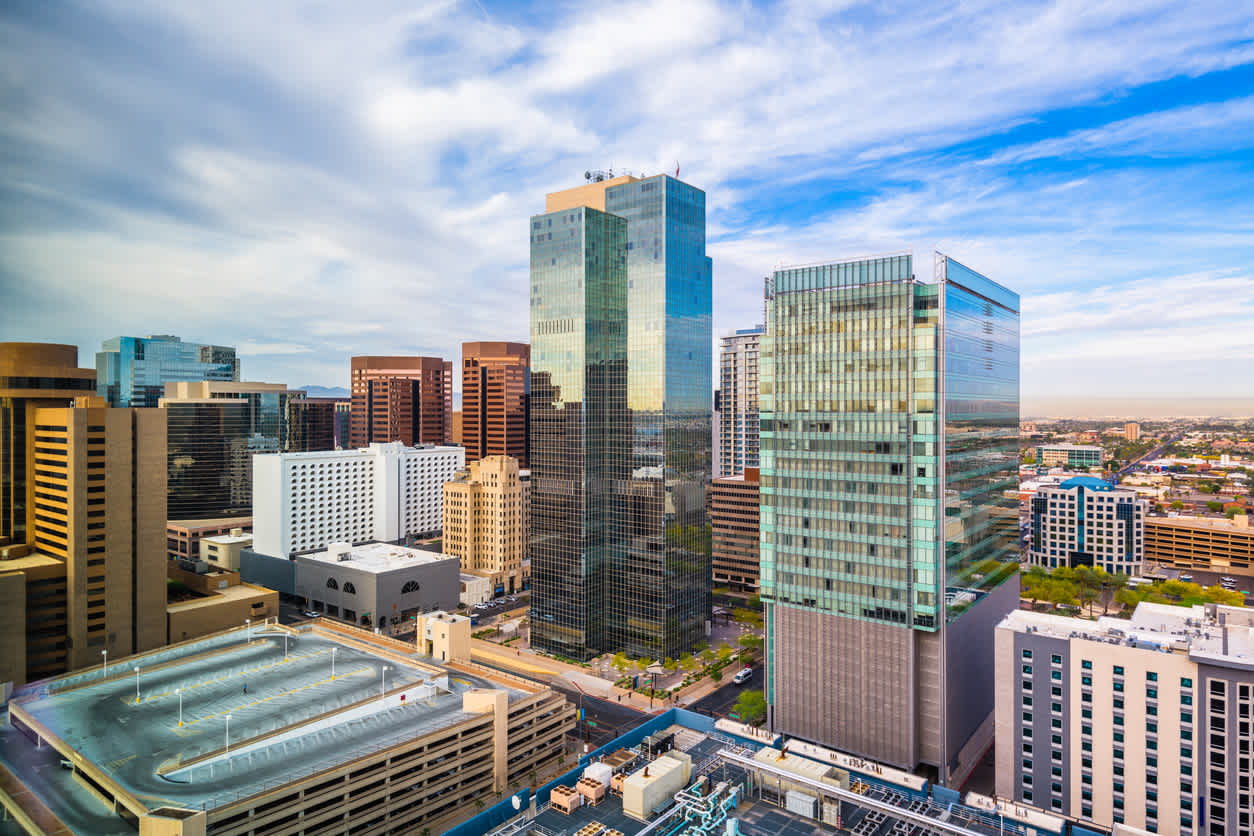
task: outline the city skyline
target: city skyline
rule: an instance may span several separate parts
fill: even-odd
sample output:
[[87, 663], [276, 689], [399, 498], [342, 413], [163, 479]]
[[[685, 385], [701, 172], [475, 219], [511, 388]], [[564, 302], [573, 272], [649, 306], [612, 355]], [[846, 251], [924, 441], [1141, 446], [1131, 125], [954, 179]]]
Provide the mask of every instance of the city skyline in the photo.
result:
[[[1252, 315], [1249, 147], [1254, 109], [1248, 15], [1230, 6], [1107, 9], [1094, 19], [1041, 7], [923, 9], [899, 21], [860, 8], [774, 10], [703, 3], [629, 6], [569, 13], [481, 3], [424, 9], [382, 1], [311, 16], [283, 9], [260, 21], [249, 7], [221, 13], [151, 3], [111, 9], [7, 9], [0, 37], [22, 73], [0, 102], [11, 149], [0, 288], [9, 303], [0, 318], [5, 337], [75, 343], [83, 366], [103, 340], [122, 334], [178, 333], [188, 340], [238, 346], [248, 379], [344, 386], [350, 354], [454, 355], [461, 341], [526, 339], [526, 319], [502, 320], [500, 310], [525, 311], [527, 241], [513, 220], [532, 212], [531, 195], [558, 189], [596, 167], [682, 174], [710, 194], [710, 252], [715, 265], [714, 336], [760, 321], [762, 278], [778, 266], [910, 247], [918, 257], [935, 247], [1023, 290], [1024, 414], [1052, 414], [1059, 396], [1147, 397], [1236, 396], [1243, 381], [1227, 369], [1254, 360], [1254, 335], [1238, 326]], [[597, 49], [610, 34], [624, 49]]]

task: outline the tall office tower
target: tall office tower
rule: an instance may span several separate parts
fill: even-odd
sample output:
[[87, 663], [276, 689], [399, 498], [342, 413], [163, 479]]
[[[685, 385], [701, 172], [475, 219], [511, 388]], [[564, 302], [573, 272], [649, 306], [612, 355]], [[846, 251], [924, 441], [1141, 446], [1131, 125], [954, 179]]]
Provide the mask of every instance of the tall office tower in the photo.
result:
[[755, 594], [759, 588], [760, 510], [760, 476], [758, 468], [749, 467], [740, 474], [712, 480], [710, 511], [712, 527], [712, 573], [714, 586], [725, 586], [734, 593]]
[[705, 194], [700, 190], [665, 175], [639, 179], [627, 175], [548, 195], [545, 214], [531, 218], [531, 472], [532, 641], [539, 648], [582, 659], [608, 649], [653, 657], [677, 656], [704, 638], [710, 603], [710, 538], [704, 492], [710, 471], [711, 261], [705, 254]]
[[97, 394], [114, 406], [129, 407], [156, 407], [165, 393], [165, 384], [174, 381], [239, 381], [240, 365], [235, 348], [182, 342], [180, 337], [169, 335], [151, 335], [147, 337], [117, 337], [103, 342], [101, 350], [96, 355]]
[[721, 469], [721, 400], [720, 391], [716, 389], [713, 394], [713, 407], [711, 415], [711, 431], [712, 453], [711, 458], [712, 478], [718, 479], [723, 475]]
[[145, 409], [113, 409], [95, 395], [85, 395], [68, 407], [36, 407], [32, 409], [29, 474], [28, 544], [8, 550], [9, 559], [0, 561], [0, 574], [22, 574], [25, 582], [13, 582], [13, 593], [23, 587], [20, 603], [6, 596], [6, 608], [25, 610], [25, 630], [2, 638], [8, 667], [16, 667], [15, 652], [25, 659], [19, 679], [32, 680], [102, 662], [102, 651], [120, 657], [162, 646], [166, 638], [165, 449], [165, 426], [158, 411]]
[[509, 456], [491, 455], [474, 462], [443, 485], [443, 551], [445, 555], [459, 557], [461, 570], [490, 578], [494, 595], [512, 594], [522, 589], [522, 562], [524, 550], [524, 534], [522, 488], [517, 460]]
[[506, 342], [466, 342], [462, 347], [462, 444], [466, 449], [466, 461], [473, 462], [490, 455], [503, 455], [515, 458], [524, 469], [527, 465], [528, 428], [527, 423], [530, 377], [530, 346], [524, 343]]
[[1096, 477], [1082, 476], [1072, 478], [1056, 486], [1042, 486], [1029, 501], [1030, 538], [1028, 543], [1027, 560], [1031, 564], [1052, 568], [1063, 567], [1098, 567], [1108, 572], [1141, 576], [1145, 552], [1145, 519], [1149, 506], [1148, 500], [1142, 499], [1132, 490], [1120, 489]]
[[288, 429], [287, 442], [281, 452], [310, 452], [336, 449], [335, 437], [337, 410], [336, 401], [332, 399], [321, 399], [295, 398], [287, 401], [286, 407], [287, 413], [286, 421]]
[[719, 474], [725, 477], [743, 473], [746, 467], [759, 467], [759, 360], [760, 340], [765, 330], [763, 326], [750, 329], [741, 329], [721, 338], [720, 361], [720, 455]]
[[1127, 441], [1139, 441], [1141, 434], [1141, 428], [1139, 423], [1133, 422], [1129, 422], [1124, 425], [1123, 435]]
[[252, 455], [283, 451], [290, 442], [289, 404], [302, 400], [305, 394], [281, 384], [250, 382], [195, 381], [167, 383], [160, 405], [168, 419], [168, 507], [171, 519], [183, 521], [251, 515], [252, 493]]
[[77, 346], [39, 343], [0, 343], [0, 544], [24, 544], [27, 539], [27, 501], [28, 439], [33, 429], [31, 410], [43, 406], [67, 406], [76, 398], [94, 393], [96, 389], [95, 371], [77, 367]]
[[372, 443], [399, 441], [405, 445], [426, 444], [446, 444], [451, 441], [452, 383], [452, 364], [437, 357], [359, 356], [351, 358], [351, 408], [349, 446], [358, 450]]
[[1018, 604], [1017, 500], [1005, 494], [1017, 486], [1018, 390], [1018, 295], [937, 253], [932, 284], [915, 280], [911, 255], [776, 270], [767, 288], [768, 324], [761, 346], [761, 589], [767, 608], [767, 697], [774, 729], [910, 770], [925, 764], [945, 784], [960, 784], [992, 740], [992, 634], [997, 621]]

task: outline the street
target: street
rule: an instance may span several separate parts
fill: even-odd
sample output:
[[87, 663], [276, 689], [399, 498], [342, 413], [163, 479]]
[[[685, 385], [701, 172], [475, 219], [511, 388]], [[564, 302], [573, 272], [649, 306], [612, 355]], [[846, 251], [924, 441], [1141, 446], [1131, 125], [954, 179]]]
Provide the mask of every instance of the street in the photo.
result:
[[587, 741], [593, 749], [604, 744], [648, 720], [651, 716], [625, 704], [582, 694], [579, 690], [560, 677], [555, 677], [549, 684], [567, 696], [571, 703], [584, 709], [585, 717], [576, 725], [575, 734], [582, 741]]
[[760, 670], [756, 669], [752, 678], [743, 685], [737, 685], [731, 681], [731, 676], [739, 669], [730, 665], [724, 672], [725, 681], [718, 688], [706, 696], [687, 707], [695, 711], [722, 717], [726, 717], [742, 693], [748, 690], [762, 689], [762, 675]]

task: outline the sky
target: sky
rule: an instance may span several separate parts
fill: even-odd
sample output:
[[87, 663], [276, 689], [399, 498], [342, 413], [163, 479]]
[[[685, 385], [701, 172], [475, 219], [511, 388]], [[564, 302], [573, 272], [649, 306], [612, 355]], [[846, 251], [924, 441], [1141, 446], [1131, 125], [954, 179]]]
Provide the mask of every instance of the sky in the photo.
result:
[[239, 348], [245, 380], [346, 386], [351, 354], [435, 354], [457, 362], [463, 340], [528, 339], [528, 223], [548, 192], [581, 184], [587, 169], [679, 174], [707, 192], [708, 251], [713, 260], [715, 336], [762, 321], [762, 278], [779, 266], [910, 250], [923, 277], [938, 249], [1022, 294], [1021, 388], [1025, 415], [1095, 398], [1167, 405], [1203, 398], [1254, 401], [1254, 12], [1248, 4], [1194, 0], [751, 3], [698, 0], [617, 3], [373, 0], [302, 2], [126, 0], [10, 0], [0, 16], [0, 339], [75, 343], [86, 366], [104, 338], [162, 333]]

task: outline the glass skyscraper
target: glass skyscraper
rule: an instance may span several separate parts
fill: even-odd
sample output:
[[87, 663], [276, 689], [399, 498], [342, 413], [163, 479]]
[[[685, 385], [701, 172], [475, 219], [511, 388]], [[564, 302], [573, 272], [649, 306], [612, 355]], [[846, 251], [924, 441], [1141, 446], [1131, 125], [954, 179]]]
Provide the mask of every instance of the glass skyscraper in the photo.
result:
[[992, 740], [992, 627], [1018, 603], [1017, 499], [1006, 494], [1017, 487], [1019, 296], [939, 253], [931, 282], [917, 281], [910, 255], [778, 270], [767, 287], [768, 324], [761, 351], [761, 589], [767, 608], [767, 694], [774, 729], [907, 769], [928, 765], [942, 783], [961, 782]]
[[754, 328], [740, 329], [721, 338], [720, 359], [720, 418], [719, 475], [726, 477], [743, 473], [746, 468], [757, 468], [759, 464], [759, 418], [758, 405], [760, 340], [765, 327], [759, 326]]
[[240, 364], [233, 347], [184, 343], [179, 337], [170, 335], [152, 335], [148, 337], [117, 337], [103, 342], [101, 351], [96, 353], [97, 393], [113, 406], [126, 407], [157, 407], [167, 382], [184, 381], [240, 381]]
[[546, 214], [531, 218], [532, 361], [531, 464], [532, 641], [539, 648], [581, 659], [609, 650], [656, 658], [678, 655], [704, 638], [710, 605], [710, 533], [704, 501], [711, 463], [711, 261], [705, 254], [705, 194], [700, 190], [665, 175], [642, 179], [623, 177], [547, 196]]

